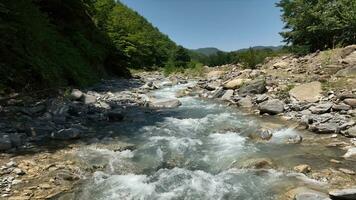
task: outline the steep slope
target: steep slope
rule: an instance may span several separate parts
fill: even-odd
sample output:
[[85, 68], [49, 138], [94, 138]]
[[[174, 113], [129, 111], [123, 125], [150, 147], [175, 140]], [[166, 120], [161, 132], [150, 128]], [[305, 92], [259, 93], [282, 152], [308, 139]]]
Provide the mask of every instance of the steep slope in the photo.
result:
[[128, 76], [129, 74], [125, 67], [125, 56], [115, 49], [106, 35], [99, 31], [88, 14], [89, 5], [81, 1], [59, 0], [46, 1], [42, 0], [36, 1], [27, 1], [13, 0], [0, 3], [0, 90], [6, 88], [10, 88], [19, 90], [48, 87], [55, 87], [69, 85], [77, 85], [81, 86], [91, 84], [110, 73], [123, 76]]

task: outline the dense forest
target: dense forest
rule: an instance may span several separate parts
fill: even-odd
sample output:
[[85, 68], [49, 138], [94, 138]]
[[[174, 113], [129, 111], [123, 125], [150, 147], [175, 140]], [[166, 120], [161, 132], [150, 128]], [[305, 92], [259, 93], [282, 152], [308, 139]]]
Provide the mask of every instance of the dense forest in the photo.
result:
[[356, 43], [356, 0], [282, 0], [276, 5], [281, 8], [282, 13], [282, 19], [285, 24], [285, 31], [281, 33], [285, 41], [295, 53], [302, 54], [308, 53], [313, 51], [345, 46], [347, 45]]
[[245, 67], [254, 68], [267, 57], [282, 55], [290, 50], [300, 54], [356, 43], [356, 2], [351, 0], [280, 0], [277, 6], [281, 8], [285, 29], [281, 34], [287, 44], [287, 48], [259, 47], [227, 52], [220, 51], [215, 48], [202, 49], [198, 51], [190, 50], [176, 44], [166, 35], [162, 33], [142, 16], [118, 1], [112, 0], [12, 0], [0, 2], [0, 92], [11, 88], [17, 90], [29, 90], [37, 88], [66, 86], [70, 85], [83, 86], [94, 83], [101, 79], [111, 75], [130, 76], [127, 68], [146, 69], [164, 69], [169, 73], [188, 68], [195, 68], [200, 69], [202, 65], [214, 66], [232, 63], [242, 63]]

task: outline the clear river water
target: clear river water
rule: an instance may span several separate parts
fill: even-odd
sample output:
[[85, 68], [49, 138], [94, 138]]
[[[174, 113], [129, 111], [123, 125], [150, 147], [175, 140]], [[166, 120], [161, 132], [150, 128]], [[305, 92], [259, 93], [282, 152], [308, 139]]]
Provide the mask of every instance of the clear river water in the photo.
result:
[[[197, 199], [212, 200], [225, 199], [262, 200], [279, 199], [279, 195], [290, 189], [300, 186], [305, 186], [322, 190], [326, 187], [324, 183], [313, 180], [292, 171], [293, 166], [300, 164], [309, 164], [316, 168], [323, 168], [330, 159], [339, 157], [343, 153], [320, 145], [288, 144], [287, 139], [292, 136], [309, 134], [289, 128], [286, 122], [270, 117], [261, 117], [249, 115], [239, 110], [217, 102], [208, 101], [193, 97], [183, 97], [178, 99], [183, 103], [180, 107], [172, 109], [164, 109], [152, 112], [139, 110], [130, 112], [128, 121], [100, 128], [100, 131], [110, 131], [122, 141], [134, 144], [136, 149], [118, 152], [97, 148], [86, 148], [80, 151], [77, 156], [81, 159], [94, 165], [102, 165], [106, 167], [95, 170], [93, 176], [84, 181], [74, 195], [74, 199], [85, 200], [91, 199], [104, 200], [124, 200], [128, 199], [147, 200], [164, 200]], [[255, 169], [243, 167], [246, 161], [261, 158], [273, 160], [274, 169]], [[190, 85], [186, 84], [169, 87], [154, 91], [152, 95], [158, 98], [175, 98], [176, 92]], [[262, 128], [269, 128], [273, 133], [272, 138], [268, 141], [261, 142], [251, 139], [250, 135]]]

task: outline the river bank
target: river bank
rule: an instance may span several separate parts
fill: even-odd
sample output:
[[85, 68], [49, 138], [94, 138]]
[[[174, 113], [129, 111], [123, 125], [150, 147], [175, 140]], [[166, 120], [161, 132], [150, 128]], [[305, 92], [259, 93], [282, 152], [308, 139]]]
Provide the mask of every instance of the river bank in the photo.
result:
[[[354, 108], [343, 100], [354, 98], [354, 90], [341, 90], [325, 95], [324, 90], [311, 97], [313, 102], [292, 101], [283, 93], [278, 92], [285, 84], [271, 84], [278, 78], [269, 76], [268, 70], [244, 70], [236, 66], [227, 66], [210, 70], [205, 78], [190, 80], [184, 77], [174, 76], [167, 78], [158, 73], [142, 73], [134, 79], [125, 79], [105, 81], [95, 87], [84, 90], [73, 90], [57, 97], [34, 101], [23, 99], [11, 99], [1, 107], [1, 149], [6, 152], [1, 155], [1, 194], [3, 199], [43, 199], [47, 198], [72, 199], [84, 199], [94, 195], [92, 185], [99, 188], [108, 186], [111, 190], [103, 190], [108, 196], [97, 191], [98, 199], [123, 198], [163, 198], [171, 192], [172, 197], [183, 197], [184, 193], [178, 192], [181, 184], [183, 192], [193, 188], [190, 195], [202, 195], [209, 190], [214, 192], [206, 198], [245, 198], [250, 190], [260, 190], [254, 198], [269, 195], [267, 199], [302, 199], [308, 195], [328, 198], [327, 193], [333, 189], [353, 188], [355, 184], [355, 143], [351, 132], [354, 125]], [[208, 188], [202, 188], [186, 183], [193, 180], [198, 181], [214, 180], [217, 185], [208, 184]], [[134, 184], [141, 185], [144, 190], [133, 188]], [[181, 182], [175, 182], [175, 177], [183, 177]], [[270, 183], [272, 187], [262, 184], [263, 180]], [[169, 188], [160, 188], [162, 184], [168, 184]], [[309, 100], [312, 94], [308, 92], [306, 96]], [[272, 68], [276, 66], [276, 61], [272, 61]]]

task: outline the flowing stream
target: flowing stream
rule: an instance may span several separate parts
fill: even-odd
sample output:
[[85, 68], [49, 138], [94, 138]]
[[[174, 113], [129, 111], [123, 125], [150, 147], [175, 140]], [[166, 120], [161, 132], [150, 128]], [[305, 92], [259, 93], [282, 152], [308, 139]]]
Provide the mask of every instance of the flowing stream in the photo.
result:
[[[121, 140], [136, 145], [135, 149], [118, 152], [97, 148], [85, 148], [76, 155], [81, 159], [94, 165], [104, 166], [95, 170], [93, 177], [85, 181], [72, 198], [85, 200], [90, 199], [110, 199], [114, 200], [131, 199], [202, 199], [206, 200], [229, 199], [260, 200], [278, 199], [280, 194], [289, 189], [299, 186], [306, 186], [323, 190], [325, 184], [308, 178], [304, 175], [295, 173], [290, 170], [297, 164], [310, 164], [319, 169], [332, 158], [340, 156], [341, 152], [326, 148], [321, 145], [286, 144], [288, 138], [302, 133], [290, 128], [285, 123], [271, 117], [269, 119], [248, 115], [234, 108], [226, 106], [220, 103], [202, 100], [194, 97], [181, 97], [182, 106], [174, 109], [166, 109], [158, 111], [147, 111], [138, 109], [130, 112], [129, 121], [99, 128], [104, 132], [110, 132]], [[272, 169], [261, 170], [244, 167], [246, 161], [259, 158], [270, 159], [276, 167]], [[161, 89], [152, 93], [158, 98], [175, 98], [176, 92], [190, 85], [186, 84]], [[259, 142], [252, 139], [248, 136], [262, 128], [267, 127], [273, 132], [273, 136], [269, 141]]]

